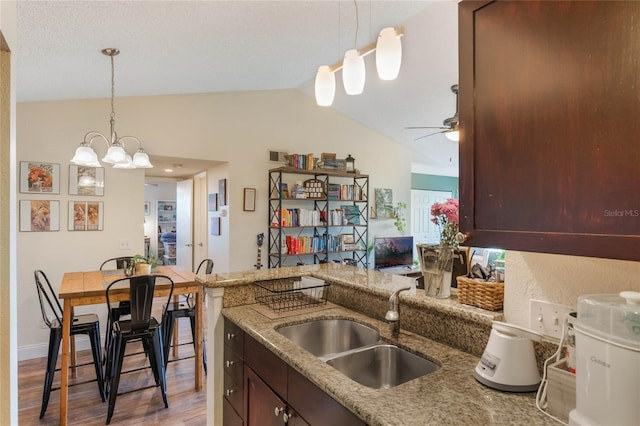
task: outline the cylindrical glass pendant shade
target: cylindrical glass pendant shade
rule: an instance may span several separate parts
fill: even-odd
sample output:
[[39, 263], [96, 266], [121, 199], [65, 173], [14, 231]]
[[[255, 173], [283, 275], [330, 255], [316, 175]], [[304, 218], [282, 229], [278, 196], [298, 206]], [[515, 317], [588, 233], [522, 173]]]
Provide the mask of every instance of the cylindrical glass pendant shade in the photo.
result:
[[315, 80], [315, 93], [316, 101], [319, 106], [328, 106], [332, 105], [335, 95], [335, 90], [336, 86], [335, 81], [335, 75], [331, 70], [329, 66], [323, 65], [318, 68]]
[[358, 54], [357, 48], [346, 51], [343, 62], [342, 75], [344, 88], [347, 95], [358, 95], [362, 93], [364, 88], [366, 75], [365, 70], [364, 58]]
[[394, 80], [398, 76], [401, 64], [402, 56], [402, 48], [401, 41], [394, 28], [389, 27], [381, 30], [378, 37], [376, 45], [376, 66], [378, 75], [381, 80]]

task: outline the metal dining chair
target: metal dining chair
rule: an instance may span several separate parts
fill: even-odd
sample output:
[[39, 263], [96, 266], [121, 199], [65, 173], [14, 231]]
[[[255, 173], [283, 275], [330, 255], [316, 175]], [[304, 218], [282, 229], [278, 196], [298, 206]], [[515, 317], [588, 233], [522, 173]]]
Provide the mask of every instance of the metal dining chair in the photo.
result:
[[[178, 301], [177, 307], [175, 303], [170, 303], [163, 317], [163, 336], [165, 351], [165, 366], [169, 361], [169, 353], [172, 346], [173, 332], [176, 322], [180, 318], [189, 318], [191, 327], [192, 341], [183, 344], [193, 344], [195, 350], [196, 318], [196, 314], [195, 295], [190, 294]], [[204, 259], [199, 265], [196, 271], [197, 276], [202, 269], [207, 274], [211, 274], [214, 266], [213, 260], [209, 259]], [[203, 364], [205, 375], [207, 372], [207, 368], [206, 347], [204, 337], [202, 344], [203, 358]]]
[[[107, 329], [105, 335], [105, 361], [106, 359], [106, 354], [109, 350], [112, 323], [122, 317], [130, 314], [130, 301], [123, 301], [114, 304], [114, 306], [109, 312], [107, 318]], [[132, 256], [122, 256], [109, 259], [103, 262], [100, 267], [100, 271], [109, 270], [106, 268], [113, 269], [124, 269], [131, 266]]]
[[123, 285], [128, 287], [128, 292], [131, 309], [131, 318], [118, 320], [113, 322], [110, 350], [107, 354], [106, 369], [106, 392], [109, 399], [109, 404], [106, 424], [110, 424], [113, 415], [120, 381], [127, 342], [142, 340], [146, 350], [156, 385], [160, 387], [165, 408], [169, 408], [168, 402], [162, 333], [162, 325], [152, 315], [152, 308], [156, 283], [158, 279], [167, 280], [170, 284], [170, 291], [163, 308], [163, 316], [173, 295], [174, 283], [170, 277], [162, 275], [142, 275], [119, 279], [109, 284], [106, 290], [106, 295], [108, 311], [111, 312], [114, 289], [121, 289]]
[[[59, 371], [56, 367], [62, 336], [62, 325], [63, 311], [59, 301], [56, 296], [46, 275], [42, 270], [34, 270], [34, 276], [43, 320], [50, 330], [49, 343], [41, 409], [40, 420], [44, 417], [48, 404], [55, 371]], [[87, 334], [90, 340], [96, 377], [100, 395], [102, 402], [106, 400], [103, 374], [99, 322], [99, 317], [95, 314], [73, 315], [70, 330], [70, 335]], [[75, 367], [87, 365], [92, 363], [77, 364]]]

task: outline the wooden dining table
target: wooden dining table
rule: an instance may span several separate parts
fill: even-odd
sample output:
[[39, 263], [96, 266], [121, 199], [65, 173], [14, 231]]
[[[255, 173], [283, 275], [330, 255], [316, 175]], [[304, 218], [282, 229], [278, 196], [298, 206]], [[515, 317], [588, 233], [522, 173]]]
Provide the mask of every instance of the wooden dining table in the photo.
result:
[[[60, 425], [65, 426], [67, 422], [68, 402], [68, 394], [70, 366], [75, 363], [75, 347], [70, 331], [70, 326], [74, 313], [74, 307], [79, 306], [106, 303], [106, 288], [108, 284], [120, 278], [124, 278], [123, 270], [111, 271], [70, 272], [64, 273], [58, 297], [64, 301], [62, 339], [60, 398]], [[151, 274], [166, 275], [174, 281], [174, 295], [189, 294], [195, 294], [196, 318], [195, 343], [195, 390], [200, 391], [203, 386], [202, 361], [203, 323], [203, 312], [204, 298], [203, 286], [195, 280], [195, 275], [192, 271], [173, 265], [163, 265], [154, 269]], [[168, 280], [157, 280], [154, 296], [168, 296], [170, 289]], [[110, 291], [110, 301], [129, 300], [128, 287]]]

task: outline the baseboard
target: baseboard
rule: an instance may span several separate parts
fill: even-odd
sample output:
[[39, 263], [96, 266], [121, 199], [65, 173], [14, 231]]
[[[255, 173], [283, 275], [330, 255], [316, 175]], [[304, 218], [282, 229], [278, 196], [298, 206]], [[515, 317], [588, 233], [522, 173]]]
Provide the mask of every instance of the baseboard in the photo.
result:
[[[22, 346], [18, 348], [18, 361], [27, 360], [37, 358], [46, 358], [48, 353], [48, 343], [42, 343], [44, 344], [28, 345]], [[82, 336], [76, 336], [76, 351], [85, 350], [90, 350], [91, 346], [88, 337]]]

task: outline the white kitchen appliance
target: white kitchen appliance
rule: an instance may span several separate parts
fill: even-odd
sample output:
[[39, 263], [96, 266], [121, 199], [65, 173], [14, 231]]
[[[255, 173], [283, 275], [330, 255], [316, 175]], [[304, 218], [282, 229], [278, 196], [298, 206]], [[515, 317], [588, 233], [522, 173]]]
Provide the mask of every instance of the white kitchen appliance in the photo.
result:
[[541, 380], [536, 361], [533, 342], [540, 340], [542, 336], [525, 328], [497, 321], [493, 321], [490, 337], [484, 352], [474, 371], [474, 377], [481, 383], [489, 387], [503, 391], [516, 392], [527, 392], [536, 391]]
[[576, 346], [576, 408], [570, 412], [569, 425], [631, 425], [635, 426], [640, 425], [640, 292], [625, 291], [619, 294], [607, 294], [587, 295], [578, 297], [577, 320], [575, 324]]

